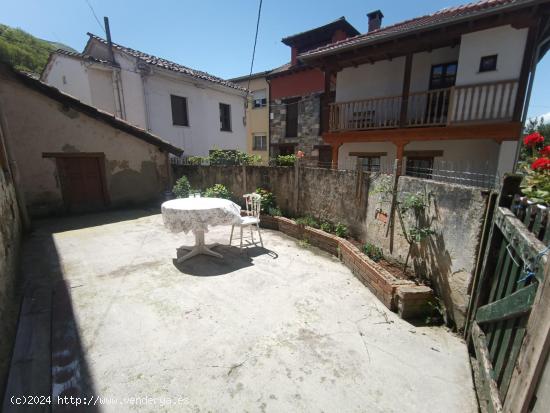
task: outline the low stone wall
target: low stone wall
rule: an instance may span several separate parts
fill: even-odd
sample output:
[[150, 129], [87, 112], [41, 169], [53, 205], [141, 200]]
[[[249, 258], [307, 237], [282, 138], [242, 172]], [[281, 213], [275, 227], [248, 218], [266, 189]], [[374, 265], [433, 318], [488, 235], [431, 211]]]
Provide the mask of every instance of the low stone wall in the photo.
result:
[[[22, 227], [13, 181], [6, 168], [0, 168], [0, 286], [0, 400], [2, 395], [8, 371], [9, 361], [14, 338], [18, 311], [18, 303], [15, 286], [18, 257]], [[0, 167], [4, 161], [1, 141], [0, 139]]]
[[[175, 177], [186, 175], [194, 187], [203, 188], [219, 183], [226, 185], [239, 201], [244, 193], [251, 192], [258, 187], [266, 187], [273, 192], [284, 215], [293, 217], [309, 215], [336, 223], [340, 222], [347, 225], [353, 237], [363, 242], [369, 242], [381, 248], [387, 260], [404, 264], [409, 248], [397, 217], [391, 227], [391, 205], [392, 175], [372, 174], [304, 167], [233, 167], [177, 166], [175, 170]], [[430, 194], [430, 201], [425, 214], [425, 221], [435, 233], [418, 245], [412, 245], [409, 267], [418, 276], [430, 281], [440, 300], [446, 321], [459, 329], [463, 327], [469, 299], [471, 279], [475, 266], [488, 195], [482, 189], [403, 176], [398, 179], [398, 200], [403, 200], [407, 195], [417, 193]], [[283, 230], [291, 224], [283, 224]]]

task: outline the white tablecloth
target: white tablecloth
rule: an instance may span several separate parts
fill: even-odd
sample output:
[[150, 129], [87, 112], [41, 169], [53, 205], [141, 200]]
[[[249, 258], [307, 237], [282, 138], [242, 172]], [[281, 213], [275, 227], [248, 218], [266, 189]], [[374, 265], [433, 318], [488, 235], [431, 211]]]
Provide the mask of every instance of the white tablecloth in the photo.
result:
[[161, 207], [162, 215], [164, 224], [170, 231], [175, 232], [203, 231], [207, 232], [209, 226], [238, 224], [240, 220], [240, 212], [241, 208], [236, 204], [229, 200], [217, 198], [182, 198], [168, 201], [163, 203]]

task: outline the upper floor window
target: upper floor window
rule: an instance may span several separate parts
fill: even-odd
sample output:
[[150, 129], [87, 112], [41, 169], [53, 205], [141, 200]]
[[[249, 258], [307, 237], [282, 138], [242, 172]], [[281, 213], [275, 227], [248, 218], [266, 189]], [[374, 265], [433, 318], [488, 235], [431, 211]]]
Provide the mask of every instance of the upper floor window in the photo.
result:
[[220, 117], [220, 130], [223, 131], [231, 131], [231, 106], [228, 104], [220, 103], [219, 105]]
[[294, 98], [292, 99], [288, 99], [284, 101], [286, 108], [286, 122], [285, 137], [298, 137], [298, 109], [300, 98]]
[[489, 55], [491, 56], [487, 56], [481, 57], [479, 69], [479, 72], [482, 72], [495, 71], [497, 67], [497, 61], [498, 55]]
[[432, 90], [446, 88], [454, 86], [456, 80], [457, 68], [458, 65], [457, 62], [451, 62], [453, 63], [440, 64], [432, 66], [431, 71], [429, 88]]
[[263, 150], [261, 151], [267, 150], [267, 139], [266, 135], [262, 134], [255, 134], [253, 137], [253, 150]]
[[257, 90], [252, 92], [253, 102], [253, 108], [258, 108], [265, 107], [267, 104], [267, 96], [266, 89], [261, 89], [263, 90]]
[[171, 95], [171, 104], [173, 125], [184, 126], [189, 126], [188, 114], [187, 99], [186, 97], [177, 96], [175, 95]]

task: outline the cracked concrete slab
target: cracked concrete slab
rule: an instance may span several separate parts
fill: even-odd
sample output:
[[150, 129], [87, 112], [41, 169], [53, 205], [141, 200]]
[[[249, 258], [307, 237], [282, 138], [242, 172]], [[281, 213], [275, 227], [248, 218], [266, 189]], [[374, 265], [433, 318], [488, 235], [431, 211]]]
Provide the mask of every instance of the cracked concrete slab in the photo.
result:
[[[337, 259], [275, 231], [263, 230], [265, 249], [251, 247], [241, 254], [237, 248], [221, 245], [215, 249], [224, 255], [224, 259], [202, 256], [175, 265], [176, 247], [194, 242], [192, 234], [171, 234], [163, 227], [160, 215], [142, 216], [120, 211], [111, 213], [46, 221], [39, 224], [37, 231], [51, 232], [69, 294], [86, 371], [80, 375], [84, 393], [101, 396], [106, 403], [99, 408], [104, 412], [152, 411], [369, 412], [478, 412], [466, 346], [460, 338], [440, 327], [413, 327], [388, 310]], [[228, 243], [230, 228], [216, 227], [206, 234], [207, 242]], [[155, 403], [137, 405], [123, 399], [130, 398], [156, 398]], [[161, 406], [162, 401], [179, 402], [177, 406]]]

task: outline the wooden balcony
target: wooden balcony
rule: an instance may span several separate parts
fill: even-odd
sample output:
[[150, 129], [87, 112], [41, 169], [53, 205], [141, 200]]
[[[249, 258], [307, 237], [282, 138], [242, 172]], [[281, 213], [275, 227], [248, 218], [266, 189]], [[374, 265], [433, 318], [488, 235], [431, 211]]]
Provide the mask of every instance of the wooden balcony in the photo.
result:
[[330, 104], [329, 121], [329, 132], [400, 128], [446, 126], [483, 123], [508, 122], [512, 120], [518, 89], [518, 80], [508, 80], [496, 82], [472, 85], [455, 86], [455, 87], [411, 93], [407, 96], [399, 96], [381, 97]]

